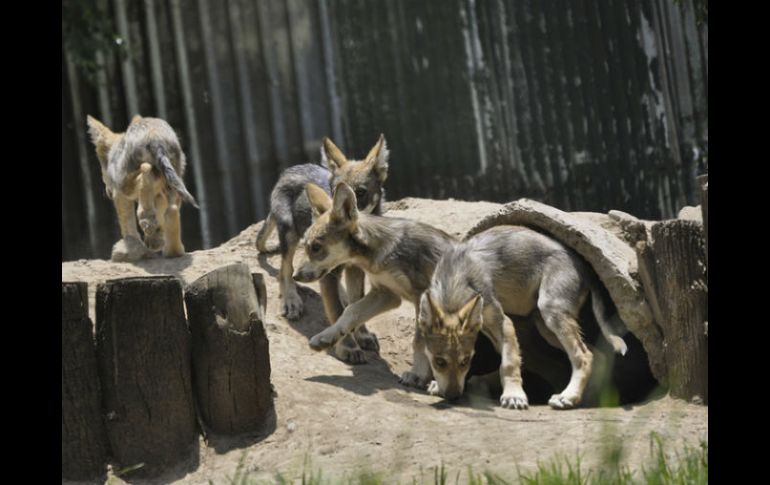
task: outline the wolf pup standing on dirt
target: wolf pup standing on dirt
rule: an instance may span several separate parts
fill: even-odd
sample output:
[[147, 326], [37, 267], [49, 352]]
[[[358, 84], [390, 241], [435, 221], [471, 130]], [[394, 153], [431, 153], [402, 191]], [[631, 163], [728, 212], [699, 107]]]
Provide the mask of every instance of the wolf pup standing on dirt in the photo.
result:
[[[321, 149], [322, 166], [314, 164], [306, 164], [290, 167], [282, 173], [271, 194], [271, 206], [269, 214], [257, 235], [256, 246], [259, 252], [268, 252], [266, 241], [275, 227], [278, 231], [279, 246], [282, 258], [279, 280], [282, 313], [288, 320], [295, 320], [302, 315], [303, 303], [293, 279], [293, 258], [300, 239], [312, 222], [311, 209], [305, 190], [306, 183], [314, 183], [329, 195], [333, 186], [343, 181], [355, 189], [358, 209], [365, 213], [382, 214], [382, 203], [384, 199], [384, 184], [387, 178], [389, 153], [383, 134], [362, 161], [349, 160], [330, 139], [324, 137]], [[379, 350], [377, 338], [362, 325], [354, 335], [346, 338], [335, 347], [335, 356], [341, 360], [352, 363], [365, 363], [365, 355], [361, 349]], [[321, 290], [326, 316], [332, 324], [342, 312], [339, 290], [339, 279], [342, 267], [325, 276], [321, 283]], [[364, 274], [359, 268], [350, 267], [345, 269], [346, 288], [349, 302], [357, 301], [364, 293]]]
[[528, 407], [528, 400], [522, 386], [520, 352], [513, 322], [506, 314], [527, 315], [538, 309], [542, 319], [537, 328], [551, 344], [566, 351], [572, 366], [571, 379], [564, 390], [550, 398], [549, 405], [556, 409], [568, 409], [579, 405], [591, 371], [593, 355], [582, 339], [577, 319], [581, 307], [590, 292], [594, 314], [602, 332], [617, 353], [625, 354], [626, 346], [622, 338], [614, 334], [606, 315], [597, 278], [579, 257], [559, 243], [535, 231], [519, 226], [497, 226], [478, 234], [447, 251], [438, 264], [429, 289], [420, 298], [418, 326], [425, 338], [425, 353], [435, 378], [427, 390], [451, 400], [461, 396], [479, 330], [487, 336], [501, 355], [500, 378], [503, 390], [500, 400], [502, 407], [524, 409]]
[[[180, 211], [182, 199], [198, 207], [193, 197], [187, 190], [182, 179], [186, 161], [175, 132], [163, 119], [134, 116], [125, 133], [115, 133], [90, 115], [86, 118], [91, 139], [95, 146], [107, 195], [113, 201], [118, 217], [122, 240], [114, 246], [111, 257], [113, 261], [132, 261], [148, 256], [161, 249], [164, 257], [177, 257], [186, 253], [181, 239]], [[144, 234], [144, 244], [142, 244], [137, 228], [137, 218]], [[136, 213], [133, 206], [136, 200], [137, 204]]]
[[[296, 281], [309, 282], [317, 280], [340, 265], [353, 264], [364, 270], [370, 280], [371, 289], [364, 297], [346, 307], [340, 317], [329, 327], [311, 338], [310, 345], [314, 350], [327, 349], [348, 336], [360, 326], [377, 315], [398, 307], [403, 299], [410, 301], [417, 307], [420, 295], [429, 285], [431, 276], [440, 257], [454, 243], [454, 238], [446, 233], [426, 224], [406, 219], [383, 217], [363, 213], [358, 210], [356, 196], [348, 185], [341, 183], [336, 186], [332, 199], [323, 188], [311, 184], [307, 184], [307, 196], [313, 211], [313, 224], [306, 232], [303, 239], [305, 259], [294, 276]], [[401, 380], [404, 384], [425, 388], [430, 380], [430, 367], [423, 350], [423, 341], [417, 331], [414, 342], [414, 358], [412, 371], [404, 373]]]

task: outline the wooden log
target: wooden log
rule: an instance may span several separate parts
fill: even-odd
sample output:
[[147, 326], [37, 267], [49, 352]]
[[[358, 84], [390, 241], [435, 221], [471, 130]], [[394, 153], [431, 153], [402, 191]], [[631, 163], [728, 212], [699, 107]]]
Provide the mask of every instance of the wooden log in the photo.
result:
[[697, 177], [697, 179], [701, 187], [701, 201], [702, 217], [704, 228], [705, 244], [706, 262], [708, 268], [708, 175], [705, 174]]
[[101, 408], [101, 392], [96, 362], [92, 323], [88, 315], [87, 282], [62, 282], [62, 478], [72, 480], [87, 480], [98, 479], [106, 474], [107, 439]]
[[145, 477], [156, 476], [166, 469], [187, 461], [197, 452], [198, 440], [191, 377], [190, 335], [185, 321], [181, 282], [173, 276], [111, 279], [97, 287], [96, 299], [97, 337], [97, 358], [103, 391], [108, 433], [114, 463], [119, 469], [144, 464], [139, 468], [127, 474], [132, 477]]
[[187, 287], [185, 296], [192, 338], [194, 389], [201, 417], [207, 429], [221, 435], [234, 435], [261, 431], [266, 423], [273, 406], [270, 376], [269, 346], [263, 323], [263, 311], [257, 292], [264, 296], [264, 281], [260, 289], [258, 278], [251, 275], [247, 266], [241, 262], [219, 268], [201, 277]]
[[706, 280], [706, 266], [703, 231], [703, 225], [698, 222], [686, 220], [670, 220], [657, 223], [652, 226], [649, 240], [637, 243], [639, 271], [646, 296], [662, 334], [667, 373], [665, 381], [672, 396], [702, 403], [708, 403], [708, 349], [704, 326], [707, 316], [708, 299]]

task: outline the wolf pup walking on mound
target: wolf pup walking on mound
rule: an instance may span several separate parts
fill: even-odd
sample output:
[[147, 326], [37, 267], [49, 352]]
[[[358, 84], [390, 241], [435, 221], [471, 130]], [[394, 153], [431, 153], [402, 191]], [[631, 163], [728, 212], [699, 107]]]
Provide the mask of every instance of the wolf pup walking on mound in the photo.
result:
[[[180, 212], [182, 199], [198, 208], [193, 197], [186, 188], [183, 181], [186, 160], [174, 130], [163, 119], [134, 116], [125, 133], [115, 133], [90, 115], [86, 117], [91, 139], [95, 146], [107, 195], [114, 203], [125, 248], [120, 250], [120, 242], [113, 247], [112, 261], [128, 261], [140, 259], [162, 249], [163, 257], [177, 257], [186, 253], [181, 241]], [[137, 227], [137, 216], [144, 235], [144, 244], [141, 243]], [[134, 213], [134, 201], [138, 203]]]
[[[293, 258], [300, 239], [312, 222], [311, 209], [305, 190], [306, 184], [313, 183], [330, 195], [332, 186], [342, 181], [354, 188], [357, 199], [357, 208], [365, 213], [382, 214], [382, 203], [384, 199], [384, 184], [387, 178], [389, 151], [383, 134], [362, 161], [349, 160], [330, 139], [324, 138], [321, 149], [322, 166], [314, 164], [305, 164], [291, 167], [283, 172], [272, 192], [270, 212], [257, 236], [256, 245], [259, 252], [268, 252], [266, 242], [273, 229], [277, 228], [282, 259], [279, 279], [282, 314], [290, 321], [300, 317], [303, 311], [303, 303], [293, 279]], [[366, 359], [362, 349], [378, 350], [379, 346], [375, 335], [367, 331], [362, 325], [353, 336], [349, 336], [335, 346], [334, 353], [341, 360], [352, 363], [363, 363]], [[321, 280], [321, 293], [327, 318], [331, 323], [335, 322], [344, 309], [339, 294], [341, 267], [330, 272]], [[360, 299], [364, 291], [364, 274], [359, 268], [349, 267], [345, 269], [346, 287], [349, 303]]]
[[[293, 277], [299, 282], [317, 281], [340, 264], [354, 264], [365, 271], [370, 280], [371, 289], [364, 297], [346, 307], [334, 324], [310, 339], [311, 349], [321, 350], [331, 347], [376, 315], [398, 307], [404, 298], [417, 306], [420, 295], [428, 286], [436, 264], [442, 253], [451, 247], [454, 239], [444, 232], [423, 223], [405, 219], [368, 215], [358, 210], [354, 191], [342, 182], [335, 187], [333, 199], [320, 187], [309, 183], [306, 190], [313, 212], [314, 224], [306, 231], [303, 241], [306, 259]], [[430, 379], [430, 367], [422, 350], [423, 342], [418, 332], [414, 342], [414, 362], [412, 370], [404, 374], [401, 379], [404, 384], [425, 387]]]
[[438, 264], [429, 289], [420, 298], [418, 326], [426, 340], [425, 353], [435, 378], [427, 391], [453, 399], [461, 396], [479, 330], [487, 336], [501, 355], [500, 377], [503, 390], [500, 400], [502, 407], [523, 409], [528, 407], [528, 400], [522, 386], [520, 353], [513, 322], [506, 314], [527, 315], [538, 309], [546, 328], [538, 329], [551, 344], [566, 351], [572, 366], [572, 377], [564, 391], [549, 398], [549, 406], [558, 409], [572, 408], [579, 405], [591, 371], [593, 357], [582, 338], [576, 317], [590, 291], [593, 310], [603, 334], [618, 353], [625, 354], [627, 345], [615, 334], [606, 316], [597, 278], [577, 255], [556, 241], [530, 229], [518, 226], [497, 226], [478, 234], [447, 251]]

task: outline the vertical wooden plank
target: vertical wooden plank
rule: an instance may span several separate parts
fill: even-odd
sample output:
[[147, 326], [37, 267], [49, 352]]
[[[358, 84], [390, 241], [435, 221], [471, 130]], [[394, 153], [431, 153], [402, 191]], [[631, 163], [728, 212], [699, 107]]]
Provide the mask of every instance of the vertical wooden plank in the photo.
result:
[[[139, 105], [137, 91], [135, 72], [130, 54], [121, 60], [121, 69], [125, 91], [125, 95], [128, 112], [128, 117], [127, 122], [130, 121], [131, 117], [139, 113]], [[130, 39], [125, 0], [113, 0], [117, 27], [118, 32], [127, 51], [130, 53], [132, 46]]]
[[95, 254], [98, 249], [98, 231], [94, 192], [95, 185], [92, 179], [86, 150], [85, 115], [82, 110], [81, 98], [79, 90], [79, 77], [75, 66], [69, 55], [65, 53], [67, 70], [67, 76], [70, 89], [70, 97], [72, 105], [73, 123], [77, 140], [77, 148], [79, 165], [83, 188], [83, 194], [85, 201], [88, 233], [89, 251]]
[[189, 66], [185, 44], [185, 33], [181, 13], [180, 0], [171, 0], [171, 14], [174, 37], [174, 44], [179, 73], [186, 126], [189, 139], [189, 149], [188, 163], [192, 164], [194, 181], [196, 190], [195, 196], [200, 207], [199, 211], [200, 217], [201, 236], [204, 250], [212, 247], [212, 238], [209, 217], [209, 203], [206, 190], [206, 182], [202, 166], [201, 153], [198, 140], [196, 116], [193, 100]]
[[319, 0], [318, 4], [321, 35], [321, 39], [324, 65], [324, 72], [327, 90], [327, 95], [329, 106], [329, 117], [331, 125], [331, 133], [334, 140], [339, 140], [340, 143], [345, 143], [342, 125], [342, 109], [337, 76], [336, 75], [337, 58], [335, 52], [333, 32], [332, 27], [332, 17], [329, 9], [328, 0]]
[[158, 34], [158, 29], [156, 21], [155, 4], [155, 0], [144, 0], [145, 11], [147, 27], [147, 39], [149, 47], [150, 57], [150, 66], [152, 82], [152, 86], [157, 115], [165, 120], [168, 118], [167, 105], [164, 89], [164, 85], [161, 54], [159, 45]]
[[235, 61], [236, 76], [238, 81], [239, 108], [240, 121], [243, 127], [242, 131], [242, 139], [245, 145], [245, 152], [247, 159], [249, 186], [251, 190], [251, 202], [254, 215], [256, 219], [264, 218], [267, 213], [267, 197], [263, 187], [262, 170], [255, 123], [254, 102], [251, 92], [251, 84], [247, 58], [247, 51], [242, 12], [239, 0], [233, 0], [228, 3], [229, 24], [230, 28], [229, 32], [231, 45], [234, 46], [233, 53]]

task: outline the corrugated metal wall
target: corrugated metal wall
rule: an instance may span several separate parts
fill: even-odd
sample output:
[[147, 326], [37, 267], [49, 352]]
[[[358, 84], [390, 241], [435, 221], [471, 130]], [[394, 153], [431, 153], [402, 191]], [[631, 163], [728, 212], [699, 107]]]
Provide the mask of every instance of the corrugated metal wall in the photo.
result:
[[389, 200], [408, 196], [503, 201], [528, 196], [567, 210], [623, 210], [647, 218], [671, 217], [685, 204], [697, 203], [694, 182], [695, 173], [707, 169], [708, 71], [707, 26], [697, 27], [690, 3], [679, 6], [668, 0], [576, 0], [572, 1], [456, 0], [272, 0], [110, 0], [110, 15], [132, 54], [126, 61], [113, 54], [101, 56], [105, 66], [95, 85], [85, 81], [64, 49], [62, 53], [62, 258], [106, 257], [119, 234], [112, 203], [106, 198], [93, 148], [87, 139], [85, 116], [90, 113], [121, 132], [135, 113], [166, 118], [178, 132], [189, 160], [186, 184], [201, 203], [202, 210], [182, 209], [183, 239], [188, 250], [217, 245], [266, 215], [270, 190], [284, 167], [317, 159], [321, 136], [330, 135], [349, 156], [362, 156], [383, 131], [393, 152], [387, 189]]

